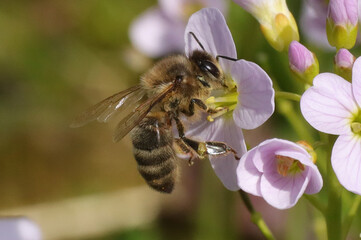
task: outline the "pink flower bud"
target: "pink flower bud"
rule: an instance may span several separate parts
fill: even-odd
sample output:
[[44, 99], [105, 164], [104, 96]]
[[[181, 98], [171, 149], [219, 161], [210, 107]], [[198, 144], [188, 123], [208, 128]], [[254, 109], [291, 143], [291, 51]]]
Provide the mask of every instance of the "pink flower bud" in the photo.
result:
[[327, 32], [329, 43], [337, 48], [345, 48], [349, 49], [353, 47], [355, 43], [357, 34], [358, 10], [358, 0], [330, 0], [328, 8], [328, 12], [326, 28]]
[[351, 81], [352, 75], [352, 70], [353, 64], [356, 58], [346, 49], [340, 49], [337, 53], [334, 59], [334, 61], [335, 73], [349, 81]]
[[318, 61], [314, 53], [313, 53], [297, 41], [292, 41], [289, 47], [289, 53], [288, 51], [289, 59], [289, 65], [292, 72], [301, 80], [307, 83], [312, 84], [312, 81], [315, 76], [319, 73], [319, 66]]

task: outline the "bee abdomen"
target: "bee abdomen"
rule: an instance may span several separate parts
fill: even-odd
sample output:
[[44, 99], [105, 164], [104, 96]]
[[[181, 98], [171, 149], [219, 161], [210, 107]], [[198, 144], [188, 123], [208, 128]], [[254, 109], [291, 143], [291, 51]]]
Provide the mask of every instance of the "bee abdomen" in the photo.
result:
[[157, 119], [148, 117], [143, 120], [133, 131], [132, 134], [133, 150], [135, 158], [138, 164], [138, 170], [149, 186], [158, 191], [166, 193], [171, 193], [173, 189], [177, 173], [176, 157], [172, 145], [173, 141], [172, 132], [168, 129], [162, 128]]
[[134, 148], [134, 155], [136, 160], [138, 164], [138, 170], [149, 186], [158, 191], [168, 193], [172, 192], [174, 186], [176, 175], [177, 166], [175, 163], [175, 156], [172, 148], [168, 145], [161, 148], [155, 149], [151, 151], [138, 149]]

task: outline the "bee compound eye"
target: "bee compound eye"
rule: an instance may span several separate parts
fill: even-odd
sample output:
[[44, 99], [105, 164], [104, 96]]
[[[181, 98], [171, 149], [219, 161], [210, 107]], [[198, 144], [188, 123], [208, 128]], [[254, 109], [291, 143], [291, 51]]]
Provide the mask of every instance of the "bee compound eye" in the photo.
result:
[[207, 60], [203, 61], [199, 61], [199, 66], [202, 70], [211, 74], [216, 78], [218, 78], [220, 76], [220, 72], [217, 66], [211, 62]]

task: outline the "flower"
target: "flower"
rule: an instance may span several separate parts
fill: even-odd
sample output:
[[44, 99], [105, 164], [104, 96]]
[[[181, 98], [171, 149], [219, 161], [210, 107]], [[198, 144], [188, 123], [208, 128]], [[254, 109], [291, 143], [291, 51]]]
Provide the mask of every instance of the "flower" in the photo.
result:
[[[244, 60], [232, 61], [220, 58], [219, 61], [227, 79], [228, 90], [210, 98], [207, 103], [216, 107], [226, 107], [230, 110], [226, 114], [212, 116], [212, 121], [207, 121], [207, 115], [204, 114], [201, 121], [193, 124], [188, 124], [187, 136], [197, 136], [206, 141], [221, 141], [226, 143], [237, 151], [238, 156], [242, 156], [246, 150], [242, 129], [253, 129], [261, 125], [271, 116], [274, 111], [274, 91], [272, 87], [272, 82], [268, 75], [257, 64]], [[219, 10], [211, 8], [207, 8], [197, 12], [190, 17], [185, 33], [186, 53], [188, 55], [193, 51], [201, 48], [195, 40], [189, 33], [193, 32], [202, 44], [205, 50], [215, 57], [219, 55], [227, 56], [236, 59], [237, 57], [236, 49], [230, 32], [223, 16]], [[238, 162], [231, 153], [230, 155], [218, 157], [210, 157], [211, 164], [217, 175], [228, 190], [238, 190], [236, 170]]]
[[285, 209], [294, 206], [303, 194], [315, 194], [322, 188], [323, 182], [321, 175], [317, 167], [312, 160], [312, 156], [300, 145], [286, 140], [278, 139], [270, 139], [263, 142], [256, 147], [252, 149], [243, 156], [237, 169], [238, 177], [238, 182], [241, 189], [251, 194], [263, 197], [271, 206], [281, 209]]
[[265, 37], [272, 47], [278, 51], [287, 51], [289, 44], [294, 40], [299, 41], [299, 35], [297, 25], [293, 16], [291, 12], [289, 11], [285, 0], [234, 0], [234, 2], [238, 4], [247, 11], [255, 17], [261, 25], [261, 29]]
[[289, 59], [289, 63], [291, 71], [297, 76], [300, 80], [312, 85], [313, 78], [319, 73], [319, 64], [315, 54], [310, 51], [305, 47], [303, 45], [296, 41], [292, 41], [289, 47], [289, 53], [288, 51]]
[[175, 52], [182, 52], [184, 48], [184, 38], [183, 38], [186, 22], [190, 14], [203, 7], [208, 6], [219, 8], [222, 12], [226, 12], [226, 3], [222, 0], [159, 0], [159, 6], [150, 8], [135, 20], [132, 23], [129, 31], [129, 35], [133, 46], [146, 55], [150, 57], [158, 57]]
[[355, 45], [357, 34], [358, 12], [358, 0], [330, 0], [328, 7], [328, 10], [326, 26], [328, 40], [331, 45], [337, 48], [345, 48], [350, 49]]
[[326, 32], [326, 23], [325, 19], [327, 18], [328, 0], [307, 0], [303, 1], [302, 5], [300, 21], [300, 28], [303, 36], [305, 36], [306, 40], [317, 47], [329, 51], [334, 49], [329, 45]]
[[346, 49], [343, 48], [339, 50], [335, 56], [334, 60], [335, 66], [334, 64], [335, 73], [340, 76], [349, 81], [351, 81], [352, 75], [352, 67], [355, 60], [355, 57]]
[[0, 218], [0, 233], [1, 239], [22, 240], [40, 240], [42, 239], [42, 235], [40, 229], [37, 224], [30, 220], [30, 219], [22, 217], [9, 217], [7, 218]]
[[303, 95], [301, 99], [301, 111], [305, 119], [317, 130], [330, 134], [339, 135], [333, 147], [331, 158], [332, 166], [340, 183], [348, 190], [361, 195], [361, 100], [361, 59], [359, 56], [354, 63], [352, 70], [352, 84], [336, 74], [328, 73], [319, 74], [313, 81], [313, 87], [309, 88]]

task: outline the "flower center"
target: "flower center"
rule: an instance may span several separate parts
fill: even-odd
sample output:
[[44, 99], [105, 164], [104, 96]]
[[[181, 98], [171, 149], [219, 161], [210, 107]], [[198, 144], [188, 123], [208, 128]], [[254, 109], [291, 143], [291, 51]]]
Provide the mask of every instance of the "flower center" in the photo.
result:
[[232, 116], [232, 111], [236, 108], [238, 100], [238, 94], [236, 86], [233, 86], [231, 90], [227, 90], [224, 94], [216, 97], [212, 96], [206, 100], [206, 104], [212, 109], [213, 113], [210, 114], [207, 118], [208, 121], [213, 122], [215, 117], [216, 118], [222, 116], [229, 117], [227, 116]]
[[351, 122], [351, 129], [353, 133], [358, 135], [361, 136], [361, 110], [359, 110]]
[[276, 155], [275, 157], [277, 161], [277, 172], [284, 177], [288, 176], [289, 175], [294, 175], [301, 172], [305, 170], [305, 169], [304, 165], [297, 160], [290, 157], [282, 156], [280, 155]]

